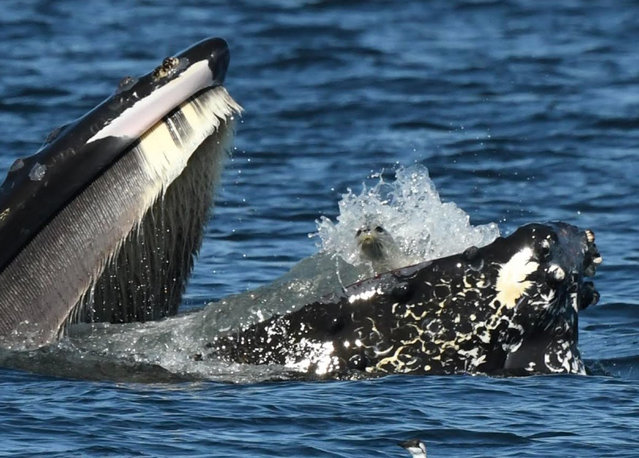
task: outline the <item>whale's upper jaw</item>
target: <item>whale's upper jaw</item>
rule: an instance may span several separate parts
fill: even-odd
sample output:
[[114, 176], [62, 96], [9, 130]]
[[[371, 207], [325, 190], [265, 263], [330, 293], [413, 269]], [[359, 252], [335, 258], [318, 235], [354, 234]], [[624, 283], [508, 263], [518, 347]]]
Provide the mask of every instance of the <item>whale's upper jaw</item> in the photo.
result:
[[113, 96], [90, 112], [95, 116], [94, 126], [89, 131], [96, 130], [87, 143], [111, 136], [137, 138], [145, 131], [187, 98], [206, 88], [223, 85], [230, 58], [228, 47], [225, 41], [219, 38], [212, 38], [200, 42], [173, 57], [166, 57], [162, 63], [150, 72], [137, 79], [124, 78]]
[[127, 77], [123, 79], [114, 94], [84, 116], [61, 128], [54, 130], [37, 154], [15, 161], [0, 189], [0, 239], [2, 246], [0, 253], [0, 273], [20, 251], [55, 214], [114, 162], [149, 129], [188, 98], [207, 88], [218, 86], [223, 83], [229, 62], [229, 51], [226, 42], [218, 37], [202, 41], [171, 58], [166, 58], [160, 66], [137, 79]]

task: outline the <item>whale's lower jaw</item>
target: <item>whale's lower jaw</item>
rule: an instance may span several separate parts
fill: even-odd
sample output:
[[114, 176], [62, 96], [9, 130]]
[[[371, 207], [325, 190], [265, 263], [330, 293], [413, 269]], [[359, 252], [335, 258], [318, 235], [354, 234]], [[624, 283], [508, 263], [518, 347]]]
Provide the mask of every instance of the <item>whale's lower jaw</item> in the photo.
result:
[[0, 303], [13, 305], [0, 318], [0, 345], [11, 348], [36, 348], [55, 341], [70, 321], [102, 321], [125, 322], [160, 318], [176, 312], [195, 255], [200, 245], [212, 198], [213, 189], [219, 178], [223, 161], [233, 135], [233, 117], [242, 110], [222, 86], [204, 90], [186, 101], [149, 130], [115, 163], [84, 189], [49, 222], [0, 274]]

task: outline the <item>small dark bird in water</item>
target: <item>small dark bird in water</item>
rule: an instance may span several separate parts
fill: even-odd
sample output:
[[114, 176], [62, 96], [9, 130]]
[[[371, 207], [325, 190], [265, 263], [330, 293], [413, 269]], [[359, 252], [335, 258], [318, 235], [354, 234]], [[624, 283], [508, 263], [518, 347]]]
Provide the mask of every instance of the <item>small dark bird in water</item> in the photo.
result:
[[410, 453], [413, 458], [427, 458], [427, 451], [426, 446], [421, 440], [417, 439], [410, 439], [412, 440], [405, 441], [398, 444], [400, 446], [406, 449]]
[[388, 231], [386, 231], [381, 225], [367, 224], [360, 227], [356, 233], [356, 240], [362, 256], [365, 260], [370, 261], [372, 267], [376, 274], [398, 268], [404, 266], [404, 258], [399, 248]]

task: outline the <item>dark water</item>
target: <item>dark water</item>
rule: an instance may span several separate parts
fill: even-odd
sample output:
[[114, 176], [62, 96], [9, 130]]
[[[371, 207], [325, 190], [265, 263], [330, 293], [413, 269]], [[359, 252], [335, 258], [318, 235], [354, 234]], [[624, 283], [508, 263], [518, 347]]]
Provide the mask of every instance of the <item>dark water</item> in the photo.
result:
[[125, 6], [66, 1], [5, 1], [0, 4], [0, 166], [3, 175], [14, 159], [34, 153], [52, 128], [84, 113], [110, 93], [123, 75], [145, 73], [163, 58], [209, 35], [223, 36], [229, 42], [232, 56], [226, 87], [247, 110], [237, 129], [234, 156], [228, 164], [198, 265], [186, 295], [184, 308], [199, 308], [208, 302], [270, 282], [300, 259], [316, 251], [315, 221], [321, 214], [334, 218], [341, 193], [358, 188], [368, 174], [416, 163], [426, 166], [443, 199], [457, 204], [470, 214], [474, 225], [497, 221], [503, 234], [528, 221], [559, 219], [595, 230], [604, 261], [595, 280], [602, 302], [581, 314], [580, 345], [584, 359], [602, 375], [516, 378], [395, 376], [359, 382], [222, 384], [214, 382], [151, 384], [76, 381], [0, 369], [0, 454], [29, 456], [47, 453], [57, 456], [87, 455], [314, 456], [408, 456], [395, 442], [420, 436], [429, 446], [429, 456], [637, 456], [639, 443], [639, 223], [637, 147], [639, 143], [639, 4], [630, 1], [556, 2], [518, 1], [350, 2], [281, 0], [232, 2], [130, 2]]

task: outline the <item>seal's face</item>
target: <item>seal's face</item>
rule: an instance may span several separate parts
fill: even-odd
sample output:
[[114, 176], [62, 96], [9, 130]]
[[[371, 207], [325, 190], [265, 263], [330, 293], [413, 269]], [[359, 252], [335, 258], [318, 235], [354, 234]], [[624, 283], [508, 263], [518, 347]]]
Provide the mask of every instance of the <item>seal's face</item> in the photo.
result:
[[598, 300], [598, 295], [590, 282], [584, 282], [584, 276], [592, 275], [601, 258], [594, 243], [594, 234], [563, 223], [525, 225], [507, 238], [500, 238], [484, 248], [469, 248], [464, 253], [392, 271], [347, 287], [342, 296], [324, 298], [287, 315], [274, 317], [233, 335], [218, 337], [210, 345], [215, 355], [240, 362], [256, 364], [275, 363], [316, 376], [344, 376], [362, 372], [372, 374], [397, 373], [440, 374], [461, 373], [516, 374], [561, 372], [568, 373], [584, 373], [577, 345], [577, 312]]
[[369, 262], [374, 272], [378, 273], [388, 271], [398, 267], [406, 265], [402, 252], [389, 232], [381, 225], [368, 223], [360, 227], [356, 232], [355, 237], [362, 260]]
[[379, 225], [373, 226], [375, 227], [363, 226], [357, 230], [356, 235], [357, 244], [360, 249], [363, 256], [367, 259], [373, 261], [382, 260], [385, 256], [385, 251], [384, 242], [389, 236], [383, 227]]

